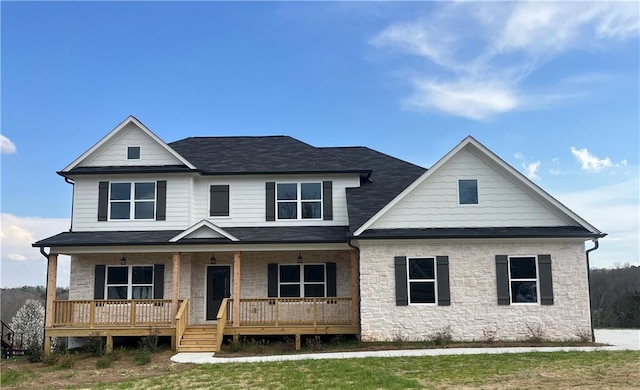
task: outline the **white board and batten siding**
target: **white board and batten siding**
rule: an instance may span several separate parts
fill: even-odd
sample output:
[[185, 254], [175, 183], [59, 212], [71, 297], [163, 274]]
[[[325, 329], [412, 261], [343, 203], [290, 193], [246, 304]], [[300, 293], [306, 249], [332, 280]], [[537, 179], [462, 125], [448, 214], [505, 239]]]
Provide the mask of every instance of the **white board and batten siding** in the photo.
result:
[[[180, 165], [183, 163], [179, 160], [133, 123], [130, 123], [122, 129], [111, 139], [88, 156], [78, 166], [149, 166]], [[140, 147], [140, 159], [127, 159], [127, 153], [128, 147]]]
[[[521, 185], [517, 185], [505, 177], [494, 167], [468, 149], [463, 149], [443, 165], [372, 224], [371, 229], [398, 228], [448, 228], [471, 227], [564, 226], [576, 224], [565, 216], [561, 216], [546, 207]], [[458, 205], [458, 179], [478, 179], [478, 205]]]
[[161, 180], [167, 180], [166, 205], [166, 221], [144, 220], [115, 220], [97, 221], [98, 203], [98, 189], [100, 181], [106, 181], [104, 177], [93, 176], [89, 177], [85, 176], [77, 177], [75, 182], [73, 218], [72, 225], [74, 231], [110, 231], [129, 230], [133, 231], [150, 230], [176, 230], [187, 229], [190, 225], [190, 202], [193, 178], [189, 176], [180, 176], [176, 174], [161, 174], [151, 177], [147, 175], [130, 175], [120, 178], [109, 177], [112, 182], [149, 182]]
[[[359, 187], [359, 176], [355, 174], [351, 175], [306, 175], [295, 176], [291, 175], [281, 176], [235, 176], [199, 177], [194, 184], [194, 210], [191, 223], [194, 224], [203, 219], [207, 219], [219, 227], [286, 226], [348, 226], [348, 220], [346, 194], [346, 187]], [[332, 181], [333, 196], [333, 220], [307, 220], [266, 221], [265, 217], [266, 211], [266, 182], [284, 182], [288, 183], [301, 182], [320, 182], [328, 180]], [[211, 217], [209, 213], [210, 197], [210, 185], [229, 185], [229, 192], [230, 202], [229, 209], [230, 213], [229, 217]]]

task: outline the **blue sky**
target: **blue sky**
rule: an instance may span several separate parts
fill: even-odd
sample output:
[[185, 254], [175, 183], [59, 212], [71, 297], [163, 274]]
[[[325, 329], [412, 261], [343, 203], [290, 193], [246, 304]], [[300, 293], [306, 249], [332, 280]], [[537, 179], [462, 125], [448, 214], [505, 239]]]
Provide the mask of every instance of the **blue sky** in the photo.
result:
[[[639, 251], [639, 46], [640, 13], [638, 3], [387, 3], [333, 2], [329, 3], [111, 2], [1, 2], [1, 59], [2, 287], [45, 283], [45, 261], [29, 243], [68, 229], [71, 204], [71, 186], [55, 174], [132, 113], [167, 143], [187, 136], [288, 134], [316, 146], [365, 145], [428, 168], [470, 134], [608, 235], [591, 257], [593, 266], [604, 267], [627, 263], [640, 264]], [[61, 261], [59, 286], [68, 283], [68, 260]]]

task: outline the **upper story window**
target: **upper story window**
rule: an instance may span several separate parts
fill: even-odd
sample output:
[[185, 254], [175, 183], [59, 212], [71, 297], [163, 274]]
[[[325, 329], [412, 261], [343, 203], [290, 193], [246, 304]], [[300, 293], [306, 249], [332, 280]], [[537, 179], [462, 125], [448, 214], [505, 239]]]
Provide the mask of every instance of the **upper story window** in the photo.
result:
[[106, 295], [107, 299], [153, 299], [153, 266], [107, 266], [106, 283]]
[[138, 182], [136, 183], [110, 183], [109, 202], [109, 215], [111, 220], [144, 219], [154, 219], [155, 215], [156, 193], [156, 182]]
[[538, 303], [538, 277], [536, 259], [535, 255], [526, 257], [509, 257], [509, 281], [512, 303]]
[[127, 148], [127, 159], [129, 160], [140, 159], [140, 147], [138, 146], [131, 146]]
[[277, 220], [296, 219], [322, 219], [322, 195], [323, 191], [321, 182], [312, 182], [310, 183], [277, 183], [276, 188], [276, 200]]
[[458, 182], [458, 189], [459, 205], [473, 205], [478, 204], [478, 181], [475, 179], [459, 179]]

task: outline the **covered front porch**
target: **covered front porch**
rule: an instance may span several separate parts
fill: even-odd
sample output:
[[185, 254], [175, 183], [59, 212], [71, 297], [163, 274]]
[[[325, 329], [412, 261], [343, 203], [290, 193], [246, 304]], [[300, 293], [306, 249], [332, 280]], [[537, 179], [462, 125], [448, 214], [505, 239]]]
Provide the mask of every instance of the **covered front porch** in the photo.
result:
[[[49, 351], [51, 337], [84, 337], [96, 335], [107, 337], [107, 349], [112, 348], [114, 336], [146, 336], [152, 331], [161, 336], [170, 336], [174, 348], [180, 351], [218, 351], [225, 335], [230, 336], [290, 335], [296, 337], [296, 347], [300, 348], [300, 336], [314, 334], [358, 334], [358, 256], [355, 250], [310, 248], [288, 250], [280, 247], [272, 250], [206, 250], [175, 252], [135, 252], [128, 248], [126, 255], [113, 253], [84, 253], [72, 254], [70, 301], [57, 301], [53, 295], [56, 285], [57, 253], [49, 254], [45, 338], [45, 351]], [[130, 274], [127, 286], [119, 285], [109, 279], [110, 275], [126, 268]], [[153, 278], [138, 285], [131, 283], [136, 273], [144, 275], [144, 267], [153, 267]], [[122, 298], [126, 287], [129, 291], [125, 299], [112, 299], [114, 294]]]

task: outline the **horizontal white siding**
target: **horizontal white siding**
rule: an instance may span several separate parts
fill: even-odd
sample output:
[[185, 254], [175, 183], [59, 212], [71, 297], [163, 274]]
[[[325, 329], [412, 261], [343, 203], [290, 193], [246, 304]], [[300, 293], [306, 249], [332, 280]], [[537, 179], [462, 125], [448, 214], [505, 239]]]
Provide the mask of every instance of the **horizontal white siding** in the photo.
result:
[[98, 202], [98, 186], [100, 181], [108, 181], [103, 178], [93, 177], [76, 177], [73, 206], [73, 219], [72, 226], [74, 231], [106, 231], [129, 230], [172, 230], [185, 229], [190, 226], [190, 203], [192, 178], [187, 176], [182, 177], [175, 175], [160, 175], [151, 177], [139, 175], [132, 175], [111, 180], [121, 182], [133, 182], [167, 180], [166, 221], [149, 221], [129, 220], [107, 221], [98, 222], [97, 218]]
[[[88, 157], [78, 166], [134, 166], [157, 165], [171, 165], [182, 164], [180, 161], [135, 125], [131, 123], [124, 128], [117, 134]], [[127, 150], [129, 146], [140, 146], [140, 159], [132, 160], [127, 160]]]
[[[208, 219], [213, 223], [219, 226], [247, 227], [254, 226], [333, 226], [348, 225], [348, 220], [346, 196], [346, 187], [359, 187], [359, 175], [332, 175], [282, 176], [259, 176], [199, 177], [194, 184], [194, 210], [192, 224], [204, 219]], [[331, 179], [333, 188], [333, 220], [329, 221], [319, 220], [301, 220], [273, 221], [267, 222], [265, 218], [266, 208], [266, 196], [265, 183], [270, 181], [277, 182], [296, 182], [325, 181]], [[209, 189], [211, 184], [229, 185], [230, 197], [230, 217], [209, 217]]]
[[[541, 204], [524, 190], [512, 182], [470, 151], [463, 150], [444, 165], [373, 224], [370, 228], [426, 228], [449, 227], [502, 227], [525, 226], [563, 226], [571, 224]], [[479, 204], [475, 205], [458, 205], [457, 179], [477, 179]]]

